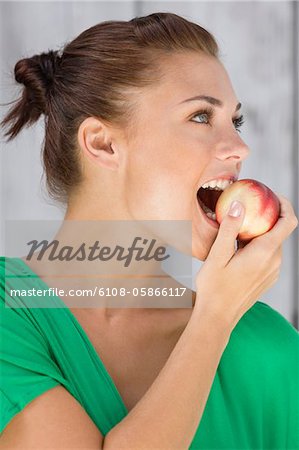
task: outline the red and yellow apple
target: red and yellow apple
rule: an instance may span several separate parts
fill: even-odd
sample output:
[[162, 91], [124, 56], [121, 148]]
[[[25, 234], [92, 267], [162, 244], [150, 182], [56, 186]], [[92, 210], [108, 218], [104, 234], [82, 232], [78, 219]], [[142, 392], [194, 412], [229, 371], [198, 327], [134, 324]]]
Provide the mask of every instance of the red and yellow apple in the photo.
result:
[[262, 183], [253, 179], [244, 179], [237, 181], [226, 188], [220, 196], [217, 202], [215, 210], [217, 222], [220, 224], [230, 208], [231, 203], [235, 200], [239, 201], [244, 205], [245, 211], [245, 216], [240, 231], [237, 238], [242, 241], [247, 241], [268, 231], [274, 226], [278, 219], [280, 214], [280, 203], [278, 197], [274, 194], [272, 190]]

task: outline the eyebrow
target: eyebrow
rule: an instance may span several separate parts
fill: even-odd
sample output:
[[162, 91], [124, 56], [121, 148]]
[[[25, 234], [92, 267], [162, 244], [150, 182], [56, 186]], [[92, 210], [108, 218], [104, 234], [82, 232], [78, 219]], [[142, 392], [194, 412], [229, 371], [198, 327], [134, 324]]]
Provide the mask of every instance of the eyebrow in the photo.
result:
[[[220, 100], [216, 98], [210, 96], [202, 95], [198, 95], [200, 96], [195, 96], [187, 99], [179, 103], [181, 104], [186, 102], [198, 100], [202, 100], [207, 102], [215, 106], [222, 107], [223, 107], [223, 102]], [[237, 111], [241, 108], [242, 104], [240, 103], [238, 103], [236, 107], [235, 111]]]

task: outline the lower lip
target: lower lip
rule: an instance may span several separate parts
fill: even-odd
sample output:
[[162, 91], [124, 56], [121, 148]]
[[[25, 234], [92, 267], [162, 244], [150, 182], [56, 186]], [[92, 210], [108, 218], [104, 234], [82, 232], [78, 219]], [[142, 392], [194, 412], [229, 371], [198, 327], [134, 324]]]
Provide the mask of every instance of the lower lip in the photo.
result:
[[198, 209], [203, 217], [204, 217], [205, 221], [213, 227], [213, 228], [218, 229], [219, 227], [219, 226], [218, 222], [214, 221], [214, 220], [209, 218], [205, 213], [201, 207], [197, 198], [196, 200], [198, 208]]

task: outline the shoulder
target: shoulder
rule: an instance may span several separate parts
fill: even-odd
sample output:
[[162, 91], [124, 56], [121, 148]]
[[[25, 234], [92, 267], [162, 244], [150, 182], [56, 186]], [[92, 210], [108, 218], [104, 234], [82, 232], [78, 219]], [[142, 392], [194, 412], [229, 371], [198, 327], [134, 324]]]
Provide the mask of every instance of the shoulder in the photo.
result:
[[16, 263], [16, 258], [12, 258], [0, 256], [0, 303], [2, 323], [3, 325], [3, 319], [10, 315], [11, 307], [18, 308], [19, 306], [17, 297], [13, 295], [12, 289], [18, 284], [18, 279], [21, 274], [19, 267]]
[[261, 366], [271, 367], [274, 369], [284, 369], [288, 367], [293, 371], [298, 371], [299, 362], [299, 333], [291, 323], [277, 311], [268, 304], [258, 301], [246, 313], [241, 319], [231, 334], [231, 350], [239, 355], [241, 360], [244, 358], [250, 359]]
[[299, 333], [291, 323], [276, 310], [266, 303], [258, 301], [244, 316], [244, 325], [251, 328], [255, 333], [259, 339], [266, 340], [264, 341], [282, 345], [293, 344], [298, 344], [299, 340]]
[[19, 296], [17, 291], [24, 288], [23, 284], [25, 279], [25, 275], [17, 258], [11, 258], [0, 256], [0, 328], [2, 339], [2, 349], [4, 348], [11, 352], [18, 351], [22, 352], [27, 346], [30, 351], [29, 344], [30, 342], [33, 348], [44, 342], [45, 338], [37, 319], [39, 313], [38, 309], [28, 307], [22, 296]]
[[21, 262], [20, 258], [16, 258], [10, 257], [0, 256], [0, 285], [1, 293], [6, 286], [11, 284], [20, 277], [25, 276], [24, 268]]
[[[0, 256], [0, 307], [2, 310], [1, 314], [5, 316], [2, 318], [10, 317], [19, 314], [20, 316], [24, 315], [24, 308], [26, 305], [20, 296], [18, 296], [18, 291], [24, 288], [24, 279], [29, 277], [24, 271], [24, 267], [21, 263], [19, 258]], [[15, 314], [11, 314], [13, 311]]]
[[13, 258], [2, 256], [0, 256], [0, 272], [1, 276], [5, 275], [7, 268], [10, 266], [11, 262], [15, 260], [17, 258]]

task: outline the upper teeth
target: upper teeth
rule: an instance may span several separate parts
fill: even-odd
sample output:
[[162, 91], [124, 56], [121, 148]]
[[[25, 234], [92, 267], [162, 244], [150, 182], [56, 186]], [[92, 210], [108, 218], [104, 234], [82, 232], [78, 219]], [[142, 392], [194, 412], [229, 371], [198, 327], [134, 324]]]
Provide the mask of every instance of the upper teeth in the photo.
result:
[[215, 188], [218, 190], [225, 190], [227, 186], [233, 183], [233, 181], [232, 180], [214, 179], [216, 180], [212, 180], [206, 183], [201, 186], [203, 188]]

